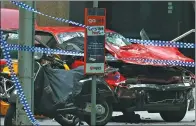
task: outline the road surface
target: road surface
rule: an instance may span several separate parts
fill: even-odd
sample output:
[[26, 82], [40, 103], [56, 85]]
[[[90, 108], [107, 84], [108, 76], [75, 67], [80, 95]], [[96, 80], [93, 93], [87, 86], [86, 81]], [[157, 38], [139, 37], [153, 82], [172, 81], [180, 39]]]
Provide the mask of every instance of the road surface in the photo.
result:
[[[159, 114], [155, 113], [141, 112], [137, 112], [135, 113], [140, 114], [142, 121], [139, 123], [132, 123], [116, 122], [111, 122], [106, 125], [114, 125], [112, 126], [116, 125], [135, 126], [150, 126], [163, 125], [167, 126], [165, 125], [171, 125], [175, 126], [173, 125], [180, 126], [194, 126], [195, 124], [195, 112], [194, 110], [192, 111], [188, 111], [185, 117], [181, 122], [175, 123], [167, 123], [162, 120]], [[52, 120], [48, 119], [39, 119], [40, 125], [45, 125], [49, 126], [50, 125], [54, 126], [58, 126], [60, 125], [56, 122]], [[4, 119], [3, 117], [0, 119], [1, 123], [0, 121], [1, 126], [3, 126]], [[121, 113], [115, 113], [112, 115], [117, 116], [123, 114]], [[85, 123], [84, 125], [86, 125]]]

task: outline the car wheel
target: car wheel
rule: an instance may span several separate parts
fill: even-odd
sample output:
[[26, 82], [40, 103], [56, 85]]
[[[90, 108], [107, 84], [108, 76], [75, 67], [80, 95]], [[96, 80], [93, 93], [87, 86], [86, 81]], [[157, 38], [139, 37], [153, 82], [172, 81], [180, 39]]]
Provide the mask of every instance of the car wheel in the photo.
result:
[[[104, 126], [111, 120], [113, 112], [113, 109], [111, 104], [105, 101], [103, 102], [98, 102], [97, 105], [101, 106], [101, 108], [103, 107], [104, 108], [104, 112], [102, 113], [101, 111], [101, 114], [97, 114], [96, 117], [96, 125], [99, 126]], [[91, 116], [87, 115], [89, 116], [85, 116], [84, 119], [84, 121], [89, 125], [91, 126]]]
[[184, 103], [184, 107], [183, 105], [179, 111], [166, 111], [160, 112], [160, 115], [164, 121], [169, 122], [179, 122], [185, 117], [187, 109], [187, 100], [185, 105]]

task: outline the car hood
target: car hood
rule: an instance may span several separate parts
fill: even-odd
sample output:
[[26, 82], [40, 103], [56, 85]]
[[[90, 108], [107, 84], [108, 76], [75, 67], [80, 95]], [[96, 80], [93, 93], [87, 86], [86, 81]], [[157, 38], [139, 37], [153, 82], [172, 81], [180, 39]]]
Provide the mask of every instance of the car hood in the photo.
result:
[[167, 47], [149, 46], [137, 44], [132, 44], [125, 46], [119, 47], [109, 43], [106, 43], [106, 49], [116, 58], [126, 63], [129, 63], [143, 65], [153, 65], [158, 66], [162, 66], [166, 65], [162, 63], [150, 62], [145, 62], [141, 60], [133, 60], [133, 58], [145, 59], [158, 60], [166, 60], [181, 61], [190, 62], [194, 62], [194, 60], [183, 55], [177, 48]]

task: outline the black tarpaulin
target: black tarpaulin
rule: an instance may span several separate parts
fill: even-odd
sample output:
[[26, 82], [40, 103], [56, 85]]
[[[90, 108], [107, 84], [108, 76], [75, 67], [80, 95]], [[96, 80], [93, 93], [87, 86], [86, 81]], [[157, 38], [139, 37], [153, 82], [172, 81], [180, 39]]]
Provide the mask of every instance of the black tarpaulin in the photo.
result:
[[63, 69], [53, 69], [49, 66], [45, 66], [43, 67], [42, 67], [35, 81], [35, 107], [42, 111], [44, 113], [49, 113], [54, 112], [57, 107], [63, 107], [66, 103], [66, 101], [70, 95], [71, 96], [76, 95], [80, 93], [82, 88], [82, 84], [78, 81], [81, 80], [83, 77], [84, 79], [84, 67], [78, 67], [78, 68], [67, 71]]

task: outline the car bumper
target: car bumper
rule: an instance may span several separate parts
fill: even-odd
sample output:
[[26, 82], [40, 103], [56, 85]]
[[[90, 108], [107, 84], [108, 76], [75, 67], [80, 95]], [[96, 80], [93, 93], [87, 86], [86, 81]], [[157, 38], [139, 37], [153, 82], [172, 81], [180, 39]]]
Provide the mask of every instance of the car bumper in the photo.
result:
[[[164, 111], [168, 110], [169, 111], [176, 110], [176, 111], [181, 109], [181, 108], [187, 100], [188, 98], [188, 93], [190, 93], [193, 87], [191, 87], [191, 85], [182, 83], [180, 84], [161, 85], [151, 84], [143, 84], [129, 85], [125, 88], [126, 87], [120, 87], [117, 91], [118, 98], [119, 98], [121, 103], [125, 103], [128, 104], [122, 107], [126, 108], [127, 108], [127, 111]], [[118, 108], [122, 109], [122, 108], [120, 105]]]

